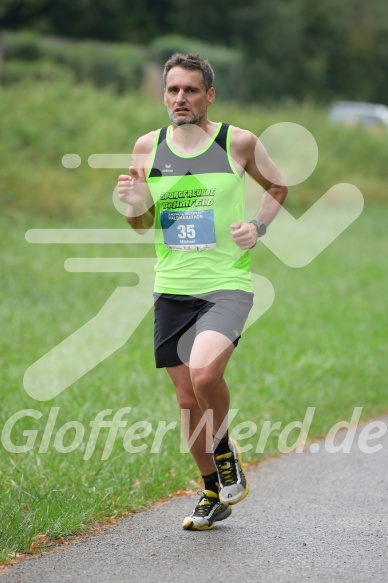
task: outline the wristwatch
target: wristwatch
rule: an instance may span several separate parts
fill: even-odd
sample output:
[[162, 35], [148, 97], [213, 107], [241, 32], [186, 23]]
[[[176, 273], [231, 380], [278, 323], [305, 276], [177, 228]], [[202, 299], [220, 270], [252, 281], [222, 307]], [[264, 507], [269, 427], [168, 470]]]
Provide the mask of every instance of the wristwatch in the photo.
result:
[[260, 237], [266, 234], [267, 229], [266, 225], [262, 222], [255, 219], [253, 219], [248, 222], [255, 225], [257, 231], [258, 237]]

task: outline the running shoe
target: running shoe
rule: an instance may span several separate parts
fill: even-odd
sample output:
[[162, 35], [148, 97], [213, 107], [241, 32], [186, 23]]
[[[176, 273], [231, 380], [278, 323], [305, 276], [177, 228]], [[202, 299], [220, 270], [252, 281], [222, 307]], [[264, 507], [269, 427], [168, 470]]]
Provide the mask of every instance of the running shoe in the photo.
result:
[[236, 440], [229, 439], [230, 452], [217, 455], [213, 453], [213, 458], [217, 469], [220, 489], [219, 496], [221, 503], [228, 505], [233, 505], [243, 500], [247, 495], [249, 491], [249, 482], [242, 469], [242, 458], [241, 451]]
[[209, 530], [214, 528], [214, 522], [220, 521], [226, 519], [231, 515], [232, 509], [220, 502], [217, 494], [209, 490], [205, 490], [197, 493], [201, 495], [201, 497], [192, 514], [184, 519], [182, 527], [187, 530]]

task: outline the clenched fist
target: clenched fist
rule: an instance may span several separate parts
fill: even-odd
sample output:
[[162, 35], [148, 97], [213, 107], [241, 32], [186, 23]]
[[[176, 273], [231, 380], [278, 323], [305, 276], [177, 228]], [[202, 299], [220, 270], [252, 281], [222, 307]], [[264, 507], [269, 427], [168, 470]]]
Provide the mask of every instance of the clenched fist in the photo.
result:
[[238, 222], [234, 223], [230, 226], [231, 230], [230, 236], [233, 241], [242, 249], [249, 249], [255, 246], [258, 238], [257, 229], [251, 222]]
[[120, 175], [118, 179], [117, 189], [118, 191], [118, 196], [121, 201], [129, 205], [132, 209], [132, 216], [137, 216], [143, 213], [146, 209], [145, 197], [146, 191], [146, 184], [142, 181], [138, 171], [132, 165], [129, 169], [130, 175]]

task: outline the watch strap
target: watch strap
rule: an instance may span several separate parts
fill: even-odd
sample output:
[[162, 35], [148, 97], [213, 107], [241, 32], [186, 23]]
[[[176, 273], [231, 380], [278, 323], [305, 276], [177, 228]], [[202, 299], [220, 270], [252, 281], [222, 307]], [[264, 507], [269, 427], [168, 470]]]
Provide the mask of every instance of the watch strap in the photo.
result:
[[267, 229], [265, 224], [262, 222], [255, 219], [253, 219], [248, 222], [255, 225], [257, 231], [258, 237], [260, 237], [266, 234]]

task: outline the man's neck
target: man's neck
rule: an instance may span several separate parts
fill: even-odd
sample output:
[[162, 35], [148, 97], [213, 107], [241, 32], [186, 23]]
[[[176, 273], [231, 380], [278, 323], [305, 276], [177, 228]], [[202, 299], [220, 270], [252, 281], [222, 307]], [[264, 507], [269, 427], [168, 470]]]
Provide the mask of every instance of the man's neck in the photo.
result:
[[209, 142], [217, 128], [218, 124], [206, 120], [206, 124], [185, 124], [180, 126], [172, 125], [172, 130], [170, 134], [170, 139], [173, 146], [179, 151], [183, 153], [193, 153], [202, 150]]

